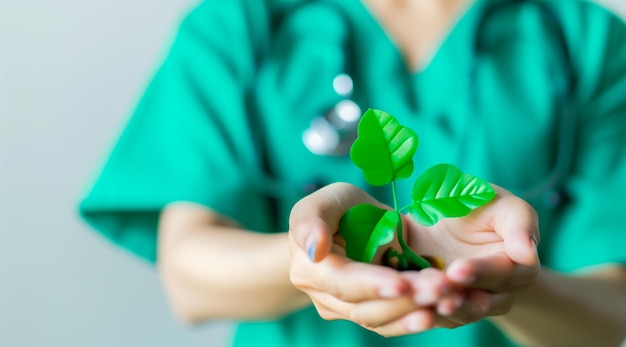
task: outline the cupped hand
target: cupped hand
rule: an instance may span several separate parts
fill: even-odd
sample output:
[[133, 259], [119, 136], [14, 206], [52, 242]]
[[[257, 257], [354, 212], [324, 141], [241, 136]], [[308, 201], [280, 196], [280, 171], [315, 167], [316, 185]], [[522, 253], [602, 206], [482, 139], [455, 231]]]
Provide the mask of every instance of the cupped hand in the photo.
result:
[[460, 288], [466, 291], [462, 299], [457, 296], [450, 299], [443, 299], [437, 305], [438, 316], [435, 324], [444, 327], [455, 327], [473, 322], [485, 317], [506, 314], [511, 308], [518, 293], [534, 283], [540, 270], [540, 264], [536, 250], [539, 239], [538, 221], [535, 210], [528, 204], [504, 189], [495, 186], [497, 195], [492, 202], [474, 211], [468, 217], [444, 219], [432, 227], [427, 228], [418, 225], [407, 216], [404, 221], [408, 228], [407, 232], [409, 246], [419, 254], [440, 257], [447, 265], [443, 271], [446, 278]]
[[299, 201], [292, 210], [290, 217], [289, 243], [291, 256], [290, 273], [291, 280], [295, 287], [308, 294], [321, 317], [328, 320], [349, 320], [384, 336], [400, 336], [421, 331], [434, 327], [435, 313], [432, 307], [439, 301], [453, 294], [455, 290], [451, 282], [442, 272], [433, 270], [404, 274], [387, 267], [353, 261], [345, 257], [345, 250], [337, 243], [333, 241], [340, 219], [350, 207], [360, 203], [370, 203], [383, 207], [359, 188], [344, 183], [336, 183], [323, 188]]

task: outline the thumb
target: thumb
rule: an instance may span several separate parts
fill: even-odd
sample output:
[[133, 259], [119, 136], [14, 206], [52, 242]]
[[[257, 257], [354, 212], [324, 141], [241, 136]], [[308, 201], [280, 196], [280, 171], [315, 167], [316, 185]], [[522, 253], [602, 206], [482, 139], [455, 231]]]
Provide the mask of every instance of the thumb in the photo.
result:
[[510, 258], [516, 263], [529, 266], [536, 266], [539, 262], [537, 254], [537, 246], [540, 237], [537, 214], [533, 207], [523, 200], [503, 189], [498, 187], [498, 196], [499, 202], [495, 204], [490, 204], [492, 208], [497, 209], [493, 213], [493, 226], [497, 234], [503, 239], [505, 251]]
[[365, 202], [379, 205], [371, 196], [355, 186], [345, 183], [334, 183], [318, 190], [300, 200], [292, 209], [289, 220], [289, 229], [290, 237], [297, 247], [306, 253], [312, 261], [316, 262], [323, 259], [330, 253], [334, 234], [337, 232], [340, 219], [354, 205]]

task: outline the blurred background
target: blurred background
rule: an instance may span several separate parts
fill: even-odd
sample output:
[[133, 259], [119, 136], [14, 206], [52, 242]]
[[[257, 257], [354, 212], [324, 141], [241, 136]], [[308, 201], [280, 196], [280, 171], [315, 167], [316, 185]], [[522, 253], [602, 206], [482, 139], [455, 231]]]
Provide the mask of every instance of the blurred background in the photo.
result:
[[75, 347], [150, 346], [226, 346], [231, 326], [222, 322], [192, 328], [179, 323], [171, 316], [154, 267], [113, 246], [91, 230], [78, 219], [75, 211], [79, 198], [121, 129], [152, 74], [163, 59], [180, 19], [197, 1], [121, 0], [95, 1], [63, 0], [50, 1], [24, 0], [0, 0], [0, 94], [0, 347]]
[[[152, 266], [106, 242], [77, 218], [76, 204], [86, 186], [101, 163], [151, 76], [164, 57], [180, 20], [195, 4], [197, 0], [153, 1], [0, 0], [0, 347], [58, 346], [106, 347], [115, 346], [203, 346], [226, 347], [232, 330], [229, 322], [214, 322], [196, 327], [189, 327], [175, 321], [168, 309], [156, 272]], [[602, 0], [604, 4], [626, 14], [626, 2], [622, 0]]]

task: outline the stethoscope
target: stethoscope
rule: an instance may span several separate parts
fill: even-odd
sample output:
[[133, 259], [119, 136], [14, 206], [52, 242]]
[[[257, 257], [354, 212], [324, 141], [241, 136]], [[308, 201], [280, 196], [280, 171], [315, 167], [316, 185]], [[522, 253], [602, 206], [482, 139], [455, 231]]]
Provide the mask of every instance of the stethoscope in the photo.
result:
[[[571, 108], [572, 96], [574, 85], [572, 64], [567, 45], [565, 36], [557, 16], [551, 8], [539, 1], [519, 0], [498, 2], [489, 6], [483, 14], [478, 26], [474, 46], [475, 55], [485, 49], [479, 35], [486, 25], [487, 19], [494, 13], [512, 3], [532, 3], [538, 7], [547, 24], [551, 27], [552, 41], [559, 46], [554, 50], [558, 55], [557, 60], [560, 64], [560, 71], [555, 71], [553, 78], [556, 84], [557, 104], [560, 108], [558, 112], [558, 133], [556, 159], [553, 168], [544, 181], [530, 188], [517, 192], [517, 195], [527, 200], [540, 200], [545, 207], [554, 208], [561, 206], [567, 200], [567, 196], [562, 186], [564, 180], [569, 172], [573, 158], [575, 126]], [[333, 88], [336, 94], [341, 97], [339, 102], [322, 114], [312, 120], [309, 127], [302, 133], [302, 140], [307, 149], [316, 155], [333, 156], [345, 156], [349, 154], [350, 147], [357, 135], [357, 126], [363, 111], [350, 97], [354, 89], [353, 82], [349, 75], [342, 72], [333, 79]], [[476, 93], [475, 78], [472, 78], [471, 91]], [[475, 63], [473, 69], [478, 68]]]
[[350, 98], [353, 91], [353, 82], [351, 77], [347, 73], [342, 73], [333, 78], [333, 89], [336, 94], [341, 97], [340, 101], [322, 115], [315, 118], [310, 122], [310, 127], [305, 130], [302, 135], [302, 140], [307, 149], [313, 153], [318, 155], [337, 156], [344, 156], [349, 154], [350, 148], [357, 135], [357, 127], [362, 115], [362, 111], [358, 104]]

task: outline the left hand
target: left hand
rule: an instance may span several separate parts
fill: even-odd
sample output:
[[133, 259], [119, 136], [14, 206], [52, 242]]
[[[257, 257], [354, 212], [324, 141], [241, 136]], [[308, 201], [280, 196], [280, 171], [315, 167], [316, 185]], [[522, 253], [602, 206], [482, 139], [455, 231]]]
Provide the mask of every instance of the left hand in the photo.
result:
[[435, 316], [432, 306], [453, 292], [452, 285], [440, 271], [431, 268], [415, 273], [409, 278], [402, 273], [388, 267], [354, 261], [345, 257], [345, 249], [338, 243], [337, 230], [340, 219], [348, 209], [359, 203], [369, 203], [384, 207], [360, 189], [349, 184], [335, 183], [319, 190], [300, 200], [293, 208], [290, 217], [289, 245], [290, 249], [290, 277], [294, 286], [308, 295], [322, 318], [329, 320], [349, 320], [365, 328], [384, 336], [398, 336], [410, 334], [429, 329], [433, 326]]
[[[462, 218], [443, 219], [433, 227], [425, 227], [418, 225], [407, 215], [404, 220], [409, 246], [420, 255], [433, 255], [441, 258], [447, 266], [442, 271], [452, 283], [465, 290], [464, 298], [456, 298], [456, 303], [443, 301], [437, 305], [438, 315], [435, 325], [452, 328], [470, 323], [485, 317], [504, 314], [510, 310], [517, 294], [534, 283], [540, 270], [540, 263], [536, 251], [539, 235], [537, 216], [535, 210], [527, 203], [504, 189], [494, 186], [498, 193], [493, 201]], [[405, 276], [410, 279], [414, 274], [408, 271]]]

